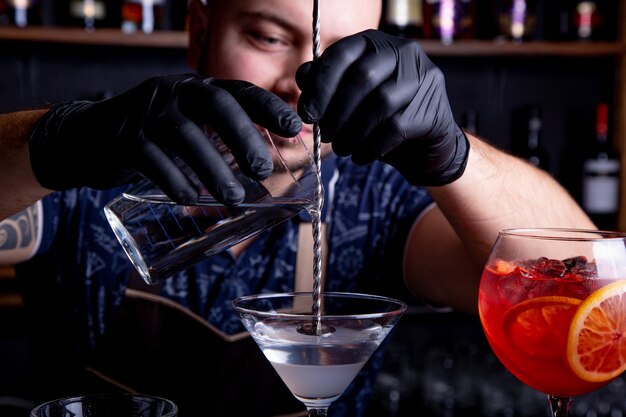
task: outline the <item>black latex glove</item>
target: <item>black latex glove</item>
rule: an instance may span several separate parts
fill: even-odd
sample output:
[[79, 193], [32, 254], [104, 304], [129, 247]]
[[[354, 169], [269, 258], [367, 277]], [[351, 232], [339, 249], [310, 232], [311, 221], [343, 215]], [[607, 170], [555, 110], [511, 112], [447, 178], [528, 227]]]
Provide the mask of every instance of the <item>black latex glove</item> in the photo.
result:
[[435, 186], [450, 183], [462, 175], [467, 161], [469, 142], [454, 120], [446, 94], [443, 74], [429, 59], [417, 43], [407, 39], [394, 37], [378, 31], [369, 30], [340, 40], [329, 47], [318, 60], [304, 64], [298, 69], [297, 82], [302, 91], [297, 110], [306, 123], [319, 122], [323, 142], [332, 142], [334, 152], [342, 156], [350, 155], [356, 164], [367, 164], [377, 158], [393, 166], [413, 185]]
[[99, 189], [106, 189], [132, 181], [141, 173], [153, 182], [175, 201], [189, 204], [198, 200], [198, 190], [176, 165], [174, 159], [176, 155], [189, 166], [213, 195], [227, 204], [240, 203], [245, 195], [243, 189], [224, 160], [205, 135], [205, 125], [217, 132], [231, 149], [243, 172], [253, 178], [261, 179], [271, 174], [274, 165], [267, 145], [254, 124], [261, 125], [282, 136], [293, 137], [301, 130], [301, 120], [289, 106], [276, 96], [247, 82], [220, 80], [187, 74], [151, 78], [134, 88], [118, 96], [100, 102], [76, 101], [55, 106], [40, 120], [30, 137], [30, 156], [33, 171], [40, 184], [48, 189], [59, 190], [83, 186]]

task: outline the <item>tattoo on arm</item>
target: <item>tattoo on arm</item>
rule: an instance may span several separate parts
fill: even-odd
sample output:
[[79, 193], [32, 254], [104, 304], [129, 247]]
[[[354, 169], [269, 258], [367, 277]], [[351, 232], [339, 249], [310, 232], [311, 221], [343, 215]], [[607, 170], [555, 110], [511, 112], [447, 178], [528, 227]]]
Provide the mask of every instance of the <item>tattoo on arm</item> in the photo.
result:
[[39, 247], [41, 241], [42, 225], [43, 220], [42, 213], [42, 203], [40, 201], [26, 209], [0, 222], [0, 265], [12, 265], [30, 259], [36, 252]]

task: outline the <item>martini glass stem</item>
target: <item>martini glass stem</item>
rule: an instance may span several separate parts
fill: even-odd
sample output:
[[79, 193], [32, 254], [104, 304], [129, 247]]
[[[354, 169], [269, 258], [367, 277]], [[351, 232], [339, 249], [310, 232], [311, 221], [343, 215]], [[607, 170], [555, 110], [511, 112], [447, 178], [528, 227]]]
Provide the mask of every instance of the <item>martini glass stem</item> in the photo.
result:
[[572, 397], [558, 397], [550, 395], [548, 396], [553, 417], [566, 417], [569, 415], [569, 411], [572, 403]]
[[324, 408], [309, 408], [307, 409], [309, 417], [326, 417], [328, 408], [326, 407]]

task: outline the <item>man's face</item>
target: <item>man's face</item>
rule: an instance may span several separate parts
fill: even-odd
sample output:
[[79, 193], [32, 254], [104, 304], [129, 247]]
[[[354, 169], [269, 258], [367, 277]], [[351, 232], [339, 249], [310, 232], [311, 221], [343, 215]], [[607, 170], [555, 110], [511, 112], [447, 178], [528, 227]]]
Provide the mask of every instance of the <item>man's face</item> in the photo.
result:
[[[295, 72], [301, 64], [312, 59], [312, 18], [313, 0], [209, 0], [209, 25], [206, 58], [198, 69], [200, 73], [218, 78], [246, 80], [273, 92], [295, 108], [300, 92], [295, 82]], [[381, 0], [320, 0], [320, 41], [322, 50], [339, 39], [378, 26], [381, 10]], [[301, 135], [308, 147], [312, 145], [312, 127], [305, 125]]]

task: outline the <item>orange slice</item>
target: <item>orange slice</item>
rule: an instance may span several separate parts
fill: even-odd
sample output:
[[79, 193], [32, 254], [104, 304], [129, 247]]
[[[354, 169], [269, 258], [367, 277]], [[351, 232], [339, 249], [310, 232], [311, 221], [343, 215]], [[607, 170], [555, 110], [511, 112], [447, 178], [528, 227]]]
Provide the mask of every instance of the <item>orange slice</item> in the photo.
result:
[[583, 301], [573, 319], [569, 332], [567, 352], [567, 357], [571, 368], [581, 379], [592, 382], [604, 382], [614, 378], [626, 370], [626, 280], [607, 285], [595, 291]]
[[545, 296], [526, 300], [511, 307], [505, 314], [503, 320], [504, 331], [516, 347], [523, 352], [536, 358], [549, 359], [562, 358], [565, 353], [565, 348], [567, 341], [569, 325], [581, 301], [575, 298], [560, 296]]

